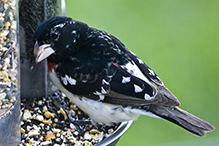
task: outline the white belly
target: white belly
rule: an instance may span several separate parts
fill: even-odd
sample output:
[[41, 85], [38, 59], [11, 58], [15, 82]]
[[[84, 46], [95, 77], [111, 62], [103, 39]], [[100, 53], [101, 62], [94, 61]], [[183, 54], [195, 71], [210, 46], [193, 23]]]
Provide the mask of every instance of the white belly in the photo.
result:
[[125, 108], [119, 105], [115, 105], [104, 103], [94, 100], [85, 97], [81, 97], [77, 95], [75, 95], [66, 90], [59, 81], [52, 69], [52, 71], [53, 72], [49, 73], [51, 79], [56, 86], [75, 104], [83, 111], [87, 113], [90, 117], [92, 119], [96, 122], [101, 123], [107, 124], [112, 123], [116, 123], [120, 122], [133, 120], [137, 118], [140, 114], [140, 110], [134, 110], [130, 108], [132, 107], [125, 107]]
[[109, 104], [101, 102], [84, 97], [83, 97], [76, 95], [73, 94], [64, 88], [57, 77], [56, 76], [53, 70], [51, 71], [53, 72], [49, 73], [51, 79], [56, 86], [75, 104], [83, 111], [88, 114], [90, 118], [96, 122], [105, 124], [116, 123], [127, 121], [134, 120], [140, 115], [145, 115], [153, 117], [159, 118], [161, 118], [155, 115], [150, 112], [144, 110], [138, 109], [134, 109], [130, 107], [125, 107], [118, 105]]

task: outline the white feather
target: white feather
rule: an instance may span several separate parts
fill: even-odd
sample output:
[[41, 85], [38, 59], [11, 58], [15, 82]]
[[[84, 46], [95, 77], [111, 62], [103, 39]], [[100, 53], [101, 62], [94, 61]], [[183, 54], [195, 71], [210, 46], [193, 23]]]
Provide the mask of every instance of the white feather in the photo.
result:
[[55, 28], [59, 28], [57, 27], [62, 28], [65, 26], [65, 23], [60, 23], [62, 24], [59, 24], [55, 26], [53, 27]]
[[105, 96], [103, 95], [101, 94], [103, 93], [101, 93], [97, 91], [92, 94], [97, 95], [99, 96], [100, 100], [104, 100]]
[[102, 87], [101, 88], [101, 93], [103, 94], [107, 94], [106, 90]]
[[144, 97], [145, 100], [151, 100], [155, 98], [152, 96], [153, 97], [149, 96], [146, 92], [145, 94]]
[[155, 74], [151, 69], [147, 69], [149, 70], [149, 74], [155, 76]]
[[144, 64], [144, 63], [141, 59], [137, 58], [140, 64]]
[[122, 76], [122, 83], [127, 83], [131, 81], [131, 77], [128, 77]]
[[76, 82], [76, 80], [72, 78], [67, 75], [65, 75], [66, 80], [70, 83], [68, 84], [75, 85], [76, 85], [77, 80]]
[[139, 93], [143, 91], [143, 89], [139, 86], [134, 84], [134, 87], [135, 93]]
[[61, 77], [62, 81], [64, 84], [65, 85], [69, 84], [67, 83], [67, 79], [65, 77]]

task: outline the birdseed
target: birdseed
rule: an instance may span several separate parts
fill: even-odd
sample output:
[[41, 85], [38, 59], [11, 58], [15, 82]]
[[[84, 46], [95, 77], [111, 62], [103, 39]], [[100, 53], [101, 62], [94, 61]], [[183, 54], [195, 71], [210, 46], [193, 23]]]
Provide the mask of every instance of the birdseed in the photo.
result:
[[15, 1], [13, 0], [0, 0], [0, 109], [10, 109], [15, 101], [16, 101], [16, 93], [18, 89], [17, 70], [17, 59], [18, 59], [16, 54], [17, 50], [16, 45], [17, 40], [16, 36], [16, 32], [15, 7]]
[[[91, 146], [97, 144], [109, 136], [115, 131], [119, 124], [105, 125], [93, 125], [89, 123], [91, 120], [86, 113], [82, 111], [63, 94], [60, 92], [58, 92], [53, 95], [46, 98], [43, 97], [39, 99], [34, 99], [30, 100], [24, 99], [21, 103], [21, 142], [19, 146], [24, 146], [29, 145], [33, 146], [37, 145], [62, 146]], [[72, 122], [72, 120], [76, 120], [76, 123]], [[81, 124], [79, 121], [86, 122]]]

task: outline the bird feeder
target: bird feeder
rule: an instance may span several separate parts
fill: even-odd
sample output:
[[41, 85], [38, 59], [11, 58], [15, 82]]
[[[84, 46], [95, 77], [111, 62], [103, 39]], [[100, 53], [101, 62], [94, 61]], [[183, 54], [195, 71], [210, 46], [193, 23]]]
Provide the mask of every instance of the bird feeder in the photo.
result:
[[19, 82], [19, 54], [18, 39], [17, 35], [18, 31], [18, 15], [16, 7], [18, 2], [15, 0], [0, 0], [0, 129], [0, 133], [1, 145], [18, 145], [20, 138], [20, 111]]

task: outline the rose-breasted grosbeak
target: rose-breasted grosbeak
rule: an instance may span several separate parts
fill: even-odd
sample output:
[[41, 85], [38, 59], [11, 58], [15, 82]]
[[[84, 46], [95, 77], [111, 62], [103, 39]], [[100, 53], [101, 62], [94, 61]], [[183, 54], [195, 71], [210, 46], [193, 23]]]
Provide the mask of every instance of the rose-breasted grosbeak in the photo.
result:
[[53, 82], [62, 92], [66, 94], [68, 98], [91, 117], [95, 121], [99, 123], [116, 123], [135, 119], [140, 115], [148, 115], [154, 117], [162, 118], [170, 121], [182, 127], [196, 135], [203, 136], [207, 131], [211, 131], [215, 128], [210, 124], [179, 108], [178, 107], [180, 104], [176, 97], [168, 90], [158, 76], [152, 70], [130, 51], [115, 37], [103, 31], [92, 28], [85, 24], [68, 17], [64, 17], [56, 16], [45, 21], [35, 30], [34, 39], [36, 42], [34, 48], [34, 54], [36, 58], [36, 64], [46, 58], [48, 62], [48, 71]]

